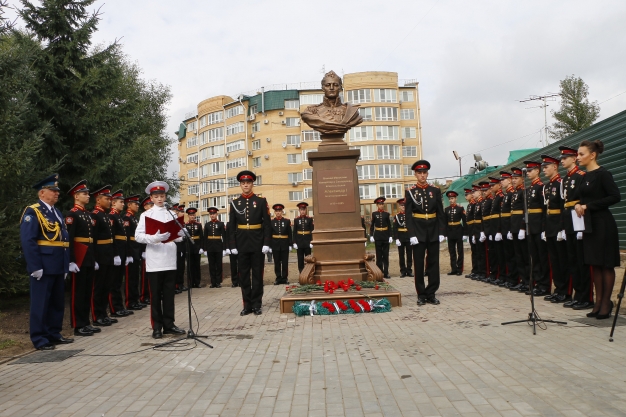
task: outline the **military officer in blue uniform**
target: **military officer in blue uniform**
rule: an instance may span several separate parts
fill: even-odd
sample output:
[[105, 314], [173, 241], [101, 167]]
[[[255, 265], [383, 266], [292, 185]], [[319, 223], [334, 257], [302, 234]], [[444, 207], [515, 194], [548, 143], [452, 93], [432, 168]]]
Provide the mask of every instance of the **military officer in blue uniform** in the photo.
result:
[[393, 225], [393, 232], [397, 247], [398, 247], [400, 270], [400, 278], [413, 276], [412, 269], [413, 260], [412, 253], [412, 247], [410, 244], [407, 226], [406, 223], [405, 202], [404, 198], [397, 200], [398, 213], [394, 216]]
[[69, 236], [63, 220], [63, 214], [54, 206], [59, 199], [58, 174], [53, 174], [33, 186], [38, 192], [39, 201], [25, 208], [20, 223], [21, 244], [28, 272], [30, 276], [30, 294], [31, 298], [30, 315], [30, 338], [35, 348], [39, 350], [53, 350], [56, 344], [67, 343], [72, 343], [74, 339], [64, 338], [61, 334], [64, 312], [64, 277], [69, 271], [70, 256], [69, 251]]
[[297, 204], [300, 216], [294, 219], [293, 228], [293, 247], [297, 252], [298, 265], [299, 273], [301, 273], [304, 268], [304, 261], [305, 257], [311, 254], [312, 244], [312, 234], [314, 227], [313, 219], [307, 215], [308, 202], [301, 202]]
[[383, 273], [384, 278], [390, 278], [388, 273], [389, 265], [389, 244], [393, 242], [390, 214], [384, 210], [385, 197], [379, 197], [373, 201], [377, 206], [377, 211], [372, 213], [372, 219], [370, 227], [370, 242], [375, 243], [376, 253], [376, 263], [378, 267]]
[[274, 256], [274, 267], [276, 278], [273, 285], [288, 284], [288, 267], [289, 253], [292, 246], [292, 234], [291, 221], [283, 217], [284, 205], [275, 203], [272, 207], [276, 216], [271, 220], [272, 236], [270, 247]]

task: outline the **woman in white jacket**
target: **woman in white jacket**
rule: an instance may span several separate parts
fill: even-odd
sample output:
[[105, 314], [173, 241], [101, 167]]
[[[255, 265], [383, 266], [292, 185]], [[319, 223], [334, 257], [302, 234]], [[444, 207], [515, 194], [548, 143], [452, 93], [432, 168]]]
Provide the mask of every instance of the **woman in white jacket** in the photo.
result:
[[[146, 273], [150, 283], [151, 317], [151, 322], [153, 330], [152, 338], [159, 339], [164, 334], [186, 334], [185, 330], [180, 329], [174, 324], [175, 306], [174, 302], [176, 270], [176, 241], [182, 241], [182, 237], [165, 243], [170, 237], [170, 232], [151, 234], [146, 234], [146, 217], [165, 223], [172, 220], [171, 212], [165, 207], [166, 194], [169, 188], [166, 182], [156, 181], [147, 186], [145, 191], [154, 203], [154, 207], [141, 214], [139, 222], [135, 232], [135, 241], [146, 245], [145, 257]], [[182, 236], [184, 232], [181, 230], [178, 236]]]

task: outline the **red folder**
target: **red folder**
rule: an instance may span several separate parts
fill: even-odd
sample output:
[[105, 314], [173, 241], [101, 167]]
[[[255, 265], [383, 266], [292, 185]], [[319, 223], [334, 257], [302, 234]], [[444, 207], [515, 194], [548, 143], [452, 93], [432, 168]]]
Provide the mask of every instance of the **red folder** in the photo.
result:
[[[146, 217], [145, 225], [146, 227], [146, 234], [153, 235], [157, 233], [163, 233], [170, 232], [170, 237], [166, 240], [161, 243], [167, 243], [176, 239], [179, 237], [178, 234], [181, 229], [175, 220], [173, 219], [165, 223], [149, 217]], [[184, 215], [178, 217], [178, 222], [182, 225], [184, 225]]]
[[74, 248], [75, 262], [79, 269], [81, 268], [82, 264], [83, 261], [88, 249], [88, 246], [79, 242], [74, 242]]

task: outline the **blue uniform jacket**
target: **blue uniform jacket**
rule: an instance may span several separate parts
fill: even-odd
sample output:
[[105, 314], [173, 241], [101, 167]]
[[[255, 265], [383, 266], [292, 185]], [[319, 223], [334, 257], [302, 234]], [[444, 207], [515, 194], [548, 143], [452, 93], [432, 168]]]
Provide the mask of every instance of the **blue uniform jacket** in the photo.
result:
[[[69, 273], [69, 247], [41, 245], [37, 241], [47, 241], [47, 238], [43, 234], [45, 229], [41, 225], [35, 210], [38, 210], [49, 221], [52, 226], [58, 224], [61, 230], [55, 241], [69, 242], [69, 236], [63, 220], [64, 218], [61, 212], [54, 206], [53, 211], [49, 210], [43, 202], [39, 201], [38, 203], [28, 207], [25, 210], [20, 223], [21, 241], [23, 251], [27, 266], [27, 272], [30, 274], [38, 270], [43, 269], [43, 275], [55, 275]], [[46, 232], [48, 238], [52, 238], [55, 234]]]

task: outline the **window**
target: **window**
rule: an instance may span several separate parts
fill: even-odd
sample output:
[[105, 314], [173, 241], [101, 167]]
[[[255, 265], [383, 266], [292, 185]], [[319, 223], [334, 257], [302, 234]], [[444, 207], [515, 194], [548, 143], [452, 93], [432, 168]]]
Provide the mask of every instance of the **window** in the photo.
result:
[[302, 155], [299, 153], [295, 154], [288, 154], [287, 156], [287, 160], [288, 164], [300, 164], [302, 161]]
[[196, 146], [198, 142], [197, 139], [198, 139], [195, 135], [194, 137], [188, 138], [187, 141], [187, 148]]
[[187, 125], [187, 132], [194, 132], [192, 131], [196, 130], [197, 125], [195, 121], [191, 122], [188, 122]]
[[402, 109], [401, 112], [401, 119], [404, 120], [411, 120], [415, 119], [415, 110], [413, 109]]
[[375, 89], [374, 92], [374, 101], [377, 102], [389, 102], [393, 103], [397, 102], [397, 91], [394, 89]]
[[187, 205], [188, 208], [198, 208], [198, 200], [192, 200], [188, 202]]
[[307, 142], [308, 141], [321, 141], [321, 137], [319, 132], [312, 130], [304, 130], [306, 131], [302, 131], [303, 141]]
[[303, 176], [301, 172], [296, 172], [298, 173], [288, 173], [288, 183], [295, 183], [302, 182], [303, 178]]
[[192, 185], [188, 186], [188, 195], [194, 195], [198, 194], [199, 188], [198, 184], [194, 184], [196, 185]]
[[244, 132], [244, 123], [242, 122], [237, 122], [235, 123], [227, 126], [226, 129], [226, 134], [227, 136], [238, 133]]
[[222, 122], [224, 119], [223, 115], [224, 117], [223, 111], [219, 111], [211, 113], [210, 113], [206, 116], [207, 118], [207, 124], [209, 125]]
[[400, 146], [396, 145], [377, 145], [377, 153], [378, 159], [400, 159]]
[[417, 147], [415, 146], [403, 146], [403, 157], [416, 157], [417, 155]]
[[243, 114], [243, 106], [239, 105], [230, 108], [225, 110], [225, 118], [227, 119], [238, 115]]
[[204, 178], [208, 176], [209, 174], [209, 164], [208, 164], [200, 167], [200, 172], [201, 178]]
[[257, 140], [253, 140], [251, 144], [252, 148], [252, 150], [260, 150], [261, 148], [261, 143], [260, 139], [255, 139]]
[[201, 136], [204, 135], [204, 142], [202, 142], [202, 137], [201, 140], [201, 144], [203, 144], [209, 142], [213, 142], [220, 141], [224, 139], [224, 130], [222, 126], [218, 128], [211, 129], [202, 133]]
[[222, 196], [218, 197], [212, 197], [208, 199], [210, 206], [216, 207], [220, 209], [222, 209], [226, 208], [226, 198], [225, 196]]
[[199, 133], [198, 137], [199, 139], [199, 144], [202, 145], [206, 144], [208, 136], [206, 130], [205, 132]]
[[316, 152], [318, 150], [314, 149], [310, 149], [312, 150], [303, 150], [302, 153], [302, 160], [304, 161], [308, 161], [308, 153], [312, 152]]
[[300, 143], [300, 135], [287, 135], [286, 140], [287, 144], [290, 145], [299, 145]]
[[291, 127], [295, 127], [300, 126], [300, 118], [295, 118], [290, 117], [286, 118], [286, 126]]
[[358, 110], [361, 117], [362, 117], [363, 121], [372, 121], [372, 108], [359, 108]]
[[261, 157], [254, 157], [253, 159], [252, 157], [253, 167], [254, 168], [262, 167], [261, 166]]
[[412, 170], [411, 169], [411, 165], [403, 165], [403, 175], [406, 176], [412, 176], [414, 175]]
[[254, 115], [254, 114], [258, 113], [258, 105], [256, 104], [249, 106], [249, 113], [250, 115]]
[[298, 99], [290, 99], [288, 100], [284, 100], [284, 105], [285, 109], [299, 109], [300, 105], [300, 103]]
[[200, 158], [202, 161], [207, 159], [220, 158], [224, 156], [224, 145], [215, 145], [202, 149], [201, 152], [201, 158]]
[[[228, 177], [227, 180], [227, 184], [228, 188], [232, 188], [237, 187], [239, 186], [239, 182], [237, 180], [236, 176], [232, 176], [234, 177]], [[232, 201], [232, 198], [228, 197], [230, 198], [228, 199]]]
[[223, 192], [225, 187], [224, 186], [224, 181], [221, 179], [217, 180], [211, 180], [207, 183], [209, 183], [209, 189], [210, 193]]
[[402, 184], [390, 183], [382, 183], [378, 185], [378, 191], [379, 191], [378, 195], [387, 198], [399, 198], [403, 196], [404, 190]]
[[252, 133], [255, 133], [260, 131], [260, 122], [257, 122], [252, 124], [252, 128], [251, 129]]
[[188, 170], [187, 174], [187, 178], [196, 178], [198, 175], [198, 170], [199, 169], [196, 168]]
[[378, 179], [390, 179], [401, 178], [400, 171], [400, 165], [384, 164], [380, 164], [382, 165], [378, 165]]
[[303, 172], [303, 179], [306, 180], [312, 180], [312, 175], [313, 171], [312, 168], [308, 168], [310, 169], [304, 169]]
[[208, 199], [203, 199], [201, 200], [201, 204], [202, 208], [201, 211], [208, 211], [209, 206]]
[[199, 121], [199, 127], [201, 128], [205, 126], [206, 126], [206, 116], [202, 116]]
[[350, 129], [350, 141], [361, 141], [372, 140], [374, 139], [373, 128], [372, 126], [357, 126]]
[[303, 192], [301, 191], [290, 191], [289, 194], [289, 200], [292, 201], [299, 201], [303, 200]]
[[376, 126], [376, 136], [377, 140], [399, 140], [399, 130], [398, 126]]
[[360, 150], [360, 155], [359, 160], [374, 160], [376, 159], [375, 154], [375, 149], [374, 145], [369, 145], [365, 146], [356, 146], [351, 148]]
[[227, 169], [233, 169], [245, 166], [246, 164], [246, 158], [242, 157], [241, 158], [237, 158], [233, 159], [227, 161]]
[[379, 121], [396, 121], [398, 120], [397, 113], [397, 108], [387, 107], [377, 107], [375, 110], [376, 120]]
[[312, 198], [313, 191], [314, 190], [310, 187], [304, 189], [304, 199], [307, 199]]
[[262, 185], [262, 176], [257, 174], [256, 179], [253, 184], [256, 186], [258, 186]]
[[237, 140], [226, 145], [226, 153], [230, 153], [235, 151], [244, 149], [245, 144], [244, 140]]
[[222, 160], [221, 162], [215, 162], [210, 164], [210, 175], [213, 175], [224, 174], [224, 170], [225, 164]]
[[375, 179], [376, 177], [376, 165], [357, 165], [357, 169], [358, 179], [360, 180], [371, 179]]
[[359, 90], [354, 90], [348, 91], [348, 99], [347, 101], [353, 104], [366, 103], [371, 102], [371, 89], [361, 89]]
[[361, 184], [363, 185], [359, 185], [359, 193], [360, 199], [374, 199], [378, 196], [377, 195], [376, 185], [372, 184]]
[[193, 154], [188, 154], [186, 160], [187, 163], [197, 163], [198, 161], [198, 153], [191, 153]]
[[306, 94], [304, 95], [300, 95], [300, 99], [299, 101], [300, 105], [316, 105], [322, 103], [324, 96], [323, 94]]
[[410, 102], [414, 101], [413, 97], [413, 91], [401, 91], [400, 94], [400, 99], [404, 102]]

